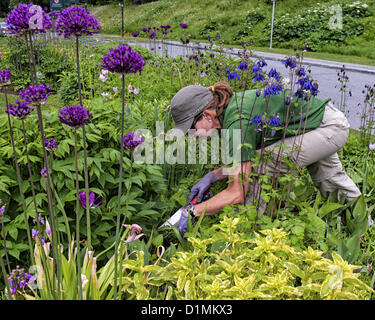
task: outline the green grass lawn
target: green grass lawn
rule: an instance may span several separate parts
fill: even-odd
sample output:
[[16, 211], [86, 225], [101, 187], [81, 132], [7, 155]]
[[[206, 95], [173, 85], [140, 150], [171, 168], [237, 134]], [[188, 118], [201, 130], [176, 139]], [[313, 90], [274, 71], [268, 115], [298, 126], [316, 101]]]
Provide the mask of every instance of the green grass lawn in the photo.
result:
[[[252, 27], [252, 35], [243, 40], [254, 40], [253, 50], [286, 54], [291, 54], [292, 44], [287, 43], [279, 45], [273, 44], [273, 49], [269, 50], [269, 39], [265, 39], [264, 26], [271, 21], [272, 6], [268, 4], [266, 0], [218, 0], [194, 1], [180, 0], [161, 0], [141, 5], [126, 4], [124, 11], [124, 18], [125, 34], [129, 37], [134, 32], [140, 32], [142, 27], [158, 26], [168, 24], [172, 25], [173, 33], [168, 34], [168, 39], [179, 40], [181, 35], [185, 32], [191, 35], [191, 41], [199, 40], [207, 42], [207, 36], [202, 34], [203, 28], [211, 26], [213, 36], [219, 33], [221, 38], [227, 46], [239, 46], [239, 41], [233, 41], [234, 36], [246, 24], [245, 20], [249, 10], [258, 9], [266, 16], [266, 20]], [[375, 65], [375, 57], [373, 48], [375, 47], [375, 15], [365, 18], [365, 29], [362, 35], [351, 38], [344, 44], [340, 46], [334, 45], [325, 45], [317, 52], [308, 52], [305, 57], [368, 65]], [[116, 5], [90, 7], [91, 12], [99, 19], [102, 29], [101, 34], [121, 35], [121, 8]], [[285, 0], [276, 2], [275, 21], [284, 14], [288, 13], [292, 15], [311, 8], [315, 8], [319, 2], [310, 0], [303, 1], [297, 0]], [[320, 3], [331, 5], [349, 1], [343, 0], [321, 0]], [[186, 23], [190, 26], [184, 32], [179, 26], [180, 21]], [[375, 1], [368, 2], [371, 9], [375, 12]]]

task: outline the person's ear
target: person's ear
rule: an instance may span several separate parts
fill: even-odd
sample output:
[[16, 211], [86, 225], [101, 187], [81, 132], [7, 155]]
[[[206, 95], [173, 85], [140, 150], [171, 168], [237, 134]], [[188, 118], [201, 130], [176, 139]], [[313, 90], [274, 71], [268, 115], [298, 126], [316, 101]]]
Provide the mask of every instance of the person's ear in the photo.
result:
[[209, 123], [212, 123], [213, 121], [213, 117], [212, 113], [208, 110], [204, 110], [203, 112], [203, 116], [206, 118]]

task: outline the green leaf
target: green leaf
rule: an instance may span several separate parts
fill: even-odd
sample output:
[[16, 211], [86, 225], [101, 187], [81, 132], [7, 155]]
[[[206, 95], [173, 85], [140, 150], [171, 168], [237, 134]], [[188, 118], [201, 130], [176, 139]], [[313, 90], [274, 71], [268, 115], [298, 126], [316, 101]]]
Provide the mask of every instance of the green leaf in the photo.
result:
[[335, 203], [327, 202], [319, 209], [318, 213], [319, 217], [323, 217], [329, 213], [342, 207], [343, 207], [343, 205], [338, 203]]

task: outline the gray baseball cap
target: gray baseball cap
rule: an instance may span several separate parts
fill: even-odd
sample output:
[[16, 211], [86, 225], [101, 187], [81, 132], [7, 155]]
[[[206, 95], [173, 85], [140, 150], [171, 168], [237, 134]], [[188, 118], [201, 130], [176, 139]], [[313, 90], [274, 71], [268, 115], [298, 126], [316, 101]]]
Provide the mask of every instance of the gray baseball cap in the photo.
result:
[[185, 87], [178, 91], [174, 97], [172, 98], [170, 107], [172, 115], [175, 125], [173, 131], [175, 132], [179, 130], [186, 134], [191, 127], [196, 116], [205, 109], [208, 104], [213, 100], [213, 94], [209, 88], [198, 85], [190, 85]]

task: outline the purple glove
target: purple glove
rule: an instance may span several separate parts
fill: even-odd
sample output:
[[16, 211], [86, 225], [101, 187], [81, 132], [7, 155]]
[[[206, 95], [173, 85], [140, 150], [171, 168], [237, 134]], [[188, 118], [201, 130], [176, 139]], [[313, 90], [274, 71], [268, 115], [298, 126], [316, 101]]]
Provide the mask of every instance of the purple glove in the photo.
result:
[[190, 195], [188, 199], [188, 203], [190, 203], [194, 198], [198, 193], [197, 203], [201, 203], [204, 193], [209, 189], [211, 184], [217, 181], [217, 178], [214, 172], [210, 172], [204, 176], [197, 184], [192, 187]]
[[187, 211], [188, 210], [183, 210], [182, 214], [181, 212], [181, 217], [178, 226], [178, 230], [182, 237], [184, 237], [184, 235], [187, 231], [188, 215], [189, 215]]

